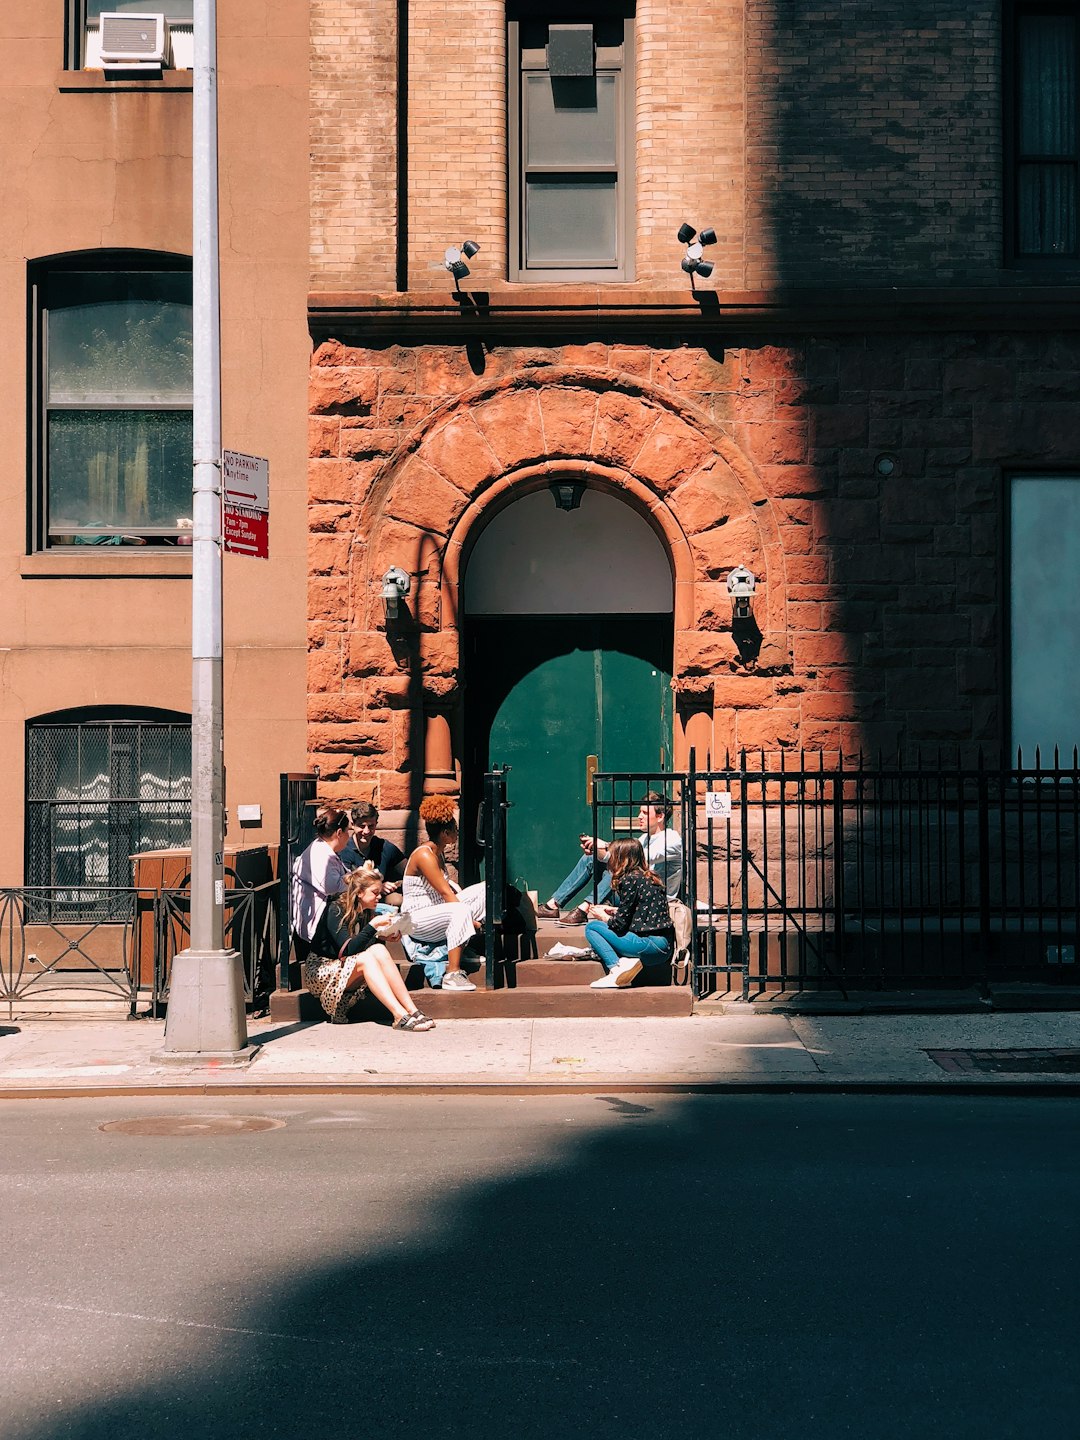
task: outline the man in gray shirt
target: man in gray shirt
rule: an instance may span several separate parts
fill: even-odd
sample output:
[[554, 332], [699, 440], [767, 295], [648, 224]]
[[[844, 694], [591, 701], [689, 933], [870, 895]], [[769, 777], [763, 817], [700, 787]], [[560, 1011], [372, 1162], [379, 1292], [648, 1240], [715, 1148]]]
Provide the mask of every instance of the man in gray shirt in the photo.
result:
[[[668, 827], [672, 807], [663, 795], [650, 790], [641, 806], [638, 817], [642, 833], [638, 837], [645, 853], [646, 863], [658, 875], [670, 898], [676, 898], [681, 891], [683, 866], [683, 843], [678, 833]], [[581, 905], [567, 913], [561, 908], [587, 884], [597, 883], [597, 902], [604, 903], [611, 892], [611, 882], [606, 863], [607, 843], [599, 839], [594, 855], [592, 836], [582, 835], [581, 840], [582, 856], [563, 882], [557, 888], [548, 902], [538, 907], [538, 915], [570, 925], [583, 924], [587, 916]]]

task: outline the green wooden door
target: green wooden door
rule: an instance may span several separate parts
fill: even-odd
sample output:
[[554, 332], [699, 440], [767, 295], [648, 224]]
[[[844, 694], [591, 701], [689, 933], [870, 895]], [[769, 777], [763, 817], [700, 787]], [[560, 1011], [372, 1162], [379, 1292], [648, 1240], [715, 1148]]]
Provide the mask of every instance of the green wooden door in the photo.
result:
[[671, 615], [620, 616], [480, 618], [472, 622], [475, 664], [468, 679], [470, 707], [476, 725], [475, 744], [469, 747], [480, 772], [492, 764], [509, 765], [508, 874], [512, 881], [537, 891], [545, 901], [579, 856], [578, 835], [592, 826], [586, 791], [586, 757], [598, 755], [600, 770], [653, 771], [671, 764]]

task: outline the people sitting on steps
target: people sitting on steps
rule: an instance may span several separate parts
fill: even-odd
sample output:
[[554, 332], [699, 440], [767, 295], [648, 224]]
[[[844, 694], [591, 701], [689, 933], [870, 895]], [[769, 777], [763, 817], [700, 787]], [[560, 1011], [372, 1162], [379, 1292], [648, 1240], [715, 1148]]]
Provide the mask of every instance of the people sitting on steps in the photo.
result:
[[323, 803], [316, 808], [313, 819], [314, 839], [293, 861], [290, 879], [290, 919], [297, 959], [303, 961], [313, 945], [320, 926], [325, 928], [327, 907], [330, 900], [344, 889], [347, 871], [340, 858], [350, 838], [350, 822], [347, 810]]
[[413, 939], [423, 942], [445, 938], [448, 946], [447, 967], [440, 987], [447, 992], [475, 991], [476, 987], [462, 970], [462, 956], [466, 946], [482, 928], [485, 914], [485, 886], [481, 883], [462, 889], [449, 879], [446, 854], [457, 846], [458, 830], [454, 801], [443, 795], [429, 795], [422, 801], [419, 813], [430, 839], [413, 850], [408, 860], [403, 878], [402, 913], [410, 915]]
[[668, 893], [658, 874], [647, 863], [644, 849], [637, 839], [618, 839], [607, 848], [608, 872], [618, 905], [588, 904], [585, 940], [604, 965], [605, 976], [592, 982], [591, 989], [626, 988], [644, 968], [669, 964], [674, 951], [674, 929], [670, 914]]
[[363, 867], [349, 873], [342, 893], [328, 902], [303, 968], [305, 984], [322, 1005], [332, 1023], [346, 1023], [350, 1009], [369, 992], [392, 1014], [394, 1030], [427, 1031], [435, 1028], [434, 1022], [416, 1007], [402, 979], [399, 969], [386, 947], [385, 940], [397, 935], [401, 921], [399, 916], [375, 914], [384, 883], [376, 869]]
[[391, 841], [376, 833], [379, 820], [379, 811], [373, 803], [365, 801], [353, 804], [350, 809], [350, 839], [339, 857], [347, 871], [369, 864], [379, 872], [384, 881], [383, 902], [389, 895], [399, 891], [406, 860], [404, 853]]
[[[683, 844], [679, 833], [667, 827], [673, 807], [669, 801], [655, 790], [646, 794], [638, 814], [638, 821], [642, 832], [638, 838], [647, 864], [659, 878], [670, 898], [677, 898], [681, 890], [683, 871]], [[597, 841], [595, 854], [591, 835], [583, 834], [580, 838], [582, 856], [548, 901], [537, 907], [537, 915], [564, 925], [581, 925], [588, 919], [584, 905], [566, 911], [563, 907], [587, 885], [596, 884], [596, 904], [605, 904], [612, 890], [612, 879], [609, 865], [610, 845], [602, 840]]]

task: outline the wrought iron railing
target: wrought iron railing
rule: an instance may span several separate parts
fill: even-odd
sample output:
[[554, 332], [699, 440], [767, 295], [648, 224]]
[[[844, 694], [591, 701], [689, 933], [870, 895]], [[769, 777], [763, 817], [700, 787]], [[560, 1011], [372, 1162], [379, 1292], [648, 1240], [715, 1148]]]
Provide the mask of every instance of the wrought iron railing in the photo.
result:
[[[134, 1016], [138, 994], [138, 978], [134, 961], [134, 931], [139, 892], [132, 888], [81, 886], [0, 888], [0, 1005], [6, 1004], [9, 1019], [14, 1018], [16, 1007], [54, 1000], [80, 999], [123, 1001]], [[88, 913], [99, 918], [77, 918]]]
[[[1075, 977], [1077, 932], [1080, 928], [1080, 769], [1075, 752], [1069, 764], [1045, 764], [1038, 752], [1032, 765], [937, 755], [890, 762], [817, 755], [741, 757], [719, 770], [689, 771], [688, 787], [698, 795], [693, 833], [695, 909], [702, 932], [735, 938], [744, 954], [750, 984], [790, 987], [921, 986], [1033, 977], [1051, 981]], [[696, 982], [702, 994], [727, 966], [711, 966], [699, 948]], [[704, 796], [726, 795], [731, 814], [709, 819]]]
[[[226, 871], [235, 884], [224, 891], [224, 937], [226, 946], [238, 950], [244, 961], [245, 1000], [258, 1012], [265, 1009], [276, 978], [279, 935], [278, 896], [279, 885], [276, 879], [254, 886], [245, 886], [236, 881], [235, 873]], [[190, 932], [190, 889], [186, 887], [161, 889], [154, 897], [154, 963], [150, 1013], [157, 1019], [167, 1005], [173, 957], [186, 947]]]
[[692, 752], [690, 769], [679, 774], [598, 774], [595, 778], [594, 839], [639, 832], [635, 812], [649, 790], [664, 796], [684, 841], [683, 895], [694, 911], [693, 982], [699, 998], [739, 976], [744, 996], [754, 988], [916, 987], [1033, 978], [1054, 982], [1076, 978], [1076, 947], [1080, 939], [1080, 771], [1075, 752], [1067, 764], [1036, 755], [1033, 764], [939, 755], [889, 762], [814, 754], [741, 756], [719, 768], [697, 769]]

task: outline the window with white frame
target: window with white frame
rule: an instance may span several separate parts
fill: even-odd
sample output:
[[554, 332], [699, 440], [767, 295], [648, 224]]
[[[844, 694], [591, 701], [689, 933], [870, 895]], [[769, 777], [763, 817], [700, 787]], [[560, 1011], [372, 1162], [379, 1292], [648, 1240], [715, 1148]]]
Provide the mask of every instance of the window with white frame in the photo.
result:
[[101, 69], [101, 13], [134, 14], [162, 14], [168, 27], [171, 68], [181, 70], [193, 68], [193, 14], [194, 0], [67, 0], [68, 14], [67, 69]]
[[614, 4], [556, 9], [523, 2], [509, 7], [510, 278], [529, 281], [589, 279], [618, 281], [633, 279], [634, 200], [634, 127], [633, 6]]
[[1077, 663], [1077, 636], [1080, 632], [1080, 473], [1014, 475], [1009, 482], [1009, 656], [1012, 752], [1021, 747], [1026, 763], [1032, 763], [1038, 746], [1043, 764], [1052, 764], [1055, 747], [1070, 765], [1074, 746], [1080, 744], [1080, 667]]
[[35, 264], [31, 269], [36, 367], [32, 549], [75, 544], [176, 544], [190, 541], [192, 521], [192, 293], [190, 262], [150, 256], [102, 255]]

